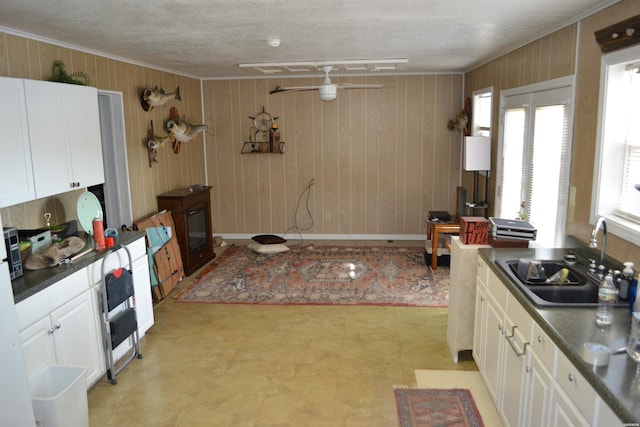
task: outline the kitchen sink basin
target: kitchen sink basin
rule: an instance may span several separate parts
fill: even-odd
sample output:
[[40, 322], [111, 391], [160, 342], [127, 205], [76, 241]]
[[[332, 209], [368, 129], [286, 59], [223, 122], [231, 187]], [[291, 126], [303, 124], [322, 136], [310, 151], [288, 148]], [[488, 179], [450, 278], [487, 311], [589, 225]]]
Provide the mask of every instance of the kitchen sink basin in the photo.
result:
[[[566, 280], [561, 284], [546, 283], [546, 279], [534, 280], [527, 280], [518, 273], [518, 260], [496, 260], [497, 264], [518, 287], [533, 304], [539, 307], [597, 307], [597, 299], [599, 280], [589, 274], [587, 268], [579, 264], [568, 264], [561, 260], [540, 261], [546, 277], [550, 277], [565, 267], [570, 271]], [[618, 300], [614, 305], [618, 306], [627, 306], [627, 302]]]

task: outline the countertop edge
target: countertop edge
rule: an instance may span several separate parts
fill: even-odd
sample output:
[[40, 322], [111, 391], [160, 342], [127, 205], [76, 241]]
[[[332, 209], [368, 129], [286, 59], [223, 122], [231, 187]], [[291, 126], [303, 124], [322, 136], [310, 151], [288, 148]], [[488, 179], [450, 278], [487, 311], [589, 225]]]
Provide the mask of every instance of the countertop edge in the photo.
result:
[[[100, 251], [94, 250], [70, 263], [39, 270], [25, 270], [23, 275], [11, 281], [14, 298], [14, 303], [17, 304], [45, 289], [57, 282], [86, 267], [97, 261], [102, 259], [113, 250], [109, 249]], [[116, 246], [126, 246], [146, 236], [144, 231], [132, 231], [124, 232], [120, 231], [118, 236], [118, 240]], [[89, 236], [85, 236], [86, 245], [81, 252], [90, 248], [93, 243]]]

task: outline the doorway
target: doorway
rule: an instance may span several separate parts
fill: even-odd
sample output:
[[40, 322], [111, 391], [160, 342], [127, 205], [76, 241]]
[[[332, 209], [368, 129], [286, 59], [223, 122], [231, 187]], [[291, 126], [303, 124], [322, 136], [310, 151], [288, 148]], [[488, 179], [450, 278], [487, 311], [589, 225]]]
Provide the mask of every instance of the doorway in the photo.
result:
[[97, 196], [103, 206], [105, 227], [119, 228], [125, 224], [128, 228], [133, 224], [129, 179], [124, 121], [123, 98], [121, 92], [98, 90], [98, 99], [104, 168], [105, 183], [88, 189]]

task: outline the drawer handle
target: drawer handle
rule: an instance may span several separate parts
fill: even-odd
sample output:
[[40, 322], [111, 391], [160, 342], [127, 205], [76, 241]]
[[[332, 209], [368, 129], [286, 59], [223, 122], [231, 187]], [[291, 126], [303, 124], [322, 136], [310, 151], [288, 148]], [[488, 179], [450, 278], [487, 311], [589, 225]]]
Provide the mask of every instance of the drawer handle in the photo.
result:
[[570, 382], [574, 382], [575, 378], [573, 374], [569, 373], [568, 376], [569, 383]]
[[517, 357], [520, 357], [526, 354], [526, 349], [529, 344], [528, 342], [524, 342], [522, 352], [519, 352], [515, 346], [515, 345], [512, 339], [513, 339], [515, 334], [515, 330], [517, 327], [517, 325], [513, 325], [515, 326], [512, 326], [512, 331], [510, 336], [506, 332], [504, 337], [508, 340], [507, 341]]

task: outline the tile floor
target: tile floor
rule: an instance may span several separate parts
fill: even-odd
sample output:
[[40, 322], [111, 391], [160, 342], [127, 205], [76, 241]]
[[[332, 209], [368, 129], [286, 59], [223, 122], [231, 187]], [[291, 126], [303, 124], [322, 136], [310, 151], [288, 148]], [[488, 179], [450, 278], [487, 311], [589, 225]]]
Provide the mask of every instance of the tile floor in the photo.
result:
[[[154, 307], [155, 323], [141, 342], [143, 359], [132, 361], [118, 376], [118, 385], [110, 385], [105, 376], [88, 391], [90, 426], [190, 426], [250, 427], [328, 426], [380, 427], [398, 426], [393, 389], [394, 385], [416, 386], [414, 369], [478, 370], [470, 356], [464, 357], [459, 364], [453, 364], [446, 342], [447, 308], [313, 306], [279, 306], [188, 304], [174, 302], [174, 293]], [[187, 277], [175, 291], [190, 284]]]

